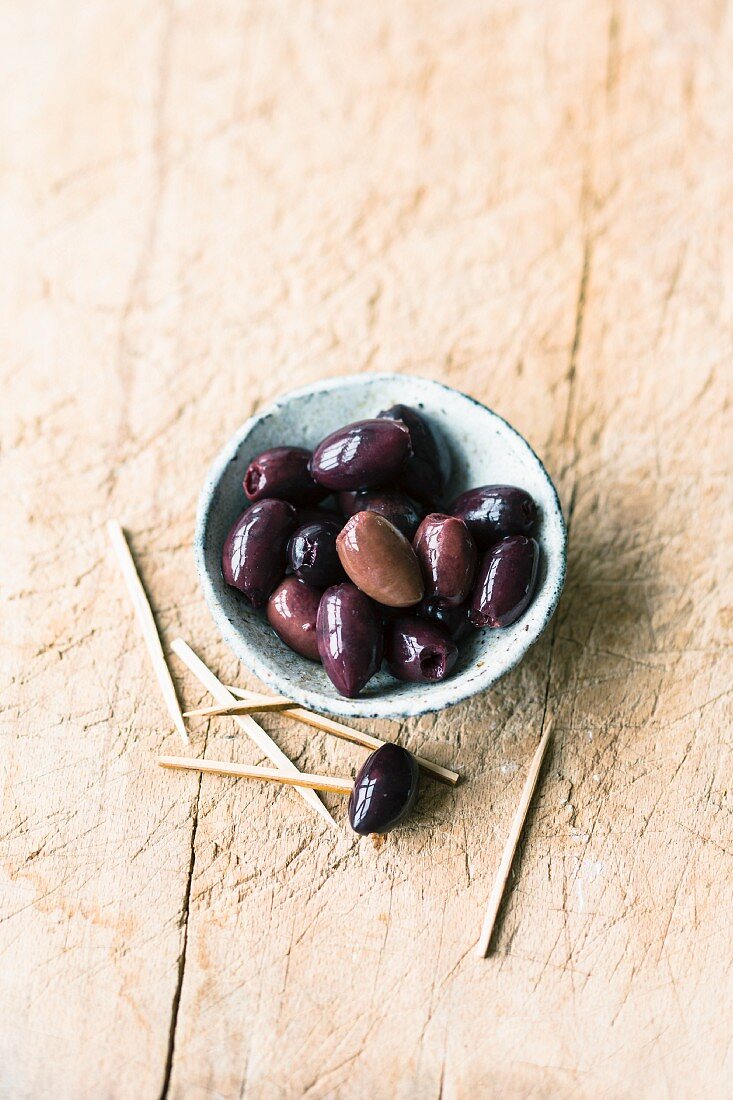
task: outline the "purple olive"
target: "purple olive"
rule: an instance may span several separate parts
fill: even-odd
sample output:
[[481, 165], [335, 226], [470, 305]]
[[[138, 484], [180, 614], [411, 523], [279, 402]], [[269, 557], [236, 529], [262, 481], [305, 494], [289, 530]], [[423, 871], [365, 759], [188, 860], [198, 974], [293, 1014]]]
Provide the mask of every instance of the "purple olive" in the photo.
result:
[[315, 505], [327, 495], [326, 491], [314, 481], [309, 472], [311, 452], [303, 448], [280, 446], [265, 451], [250, 462], [245, 473], [243, 484], [247, 497], [254, 502], [267, 498], [281, 499], [296, 505]]
[[285, 573], [287, 542], [296, 525], [296, 511], [292, 505], [280, 500], [268, 499], [252, 505], [238, 518], [228, 533], [222, 552], [222, 571], [226, 583], [241, 590], [255, 608], [263, 606]]
[[487, 550], [480, 562], [469, 613], [469, 619], [475, 626], [496, 628], [509, 626], [521, 616], [531, 602], [536, 584], [539, 560], [539, 547], [534, 539], [523, 536], [509, 536]]
[[353, 584], [346, 582], [330, 588], [323, 594], [318, 610], [317, 623], [318, 650], [326, 673], [339, 692], [346, 697], [355, 697], [379, 669], [382, 658], [382, 630], [380, 617], [372, 601]]
[[361, 511], [373, 511], [383, 516], [393, 524], [408, 540], [412, 540], [420, 523], [421, 513], [411, 499], [404, 493], [398, 490], [378, 489], [368, 489], [357, 492], [342, 492], [338, 494], [338, 503], [347, 518]]
[[403, 607], [388, 606], [388, 605], [373, 601], [378, 613], [381, 617], [383, 624], [385, 624], [396, 616], [405, 614], [405, 608]]
[[297, 653], [313, 661], [320, 661], [317, 640], [316, 623], [318, 609], [322, 594], [320, 590], [291, 575], [284, 579], [271, 595], [267, 604], [267, 618], [272, 628], [284, 643]]
[[298, 508], [298, 526], [303, 526], [310, 523], [327, 522], [334, 523], [339, 529], [343, 526], [344, 520], [340, 513], [332, 509], [324, 508]]
[[431, 513], [423, 519], [413, 542], [413, 547], [420, 563], [425, 581], [425, 593], [427, 597], [438, 597], [445, 605], [458, 605], [464, 602], [470, 593], [476, 571], [477, 551], [472, 537], [465, 524], [459, 518], [438, 513]]
[[529, 493], [519, 487], [503, 485], [487, 485], [468, 490], [455, 499], [448, 509], [449, 513], [462, 519], [469, 529], [480, 549], [485, 549], [502, 538], [510, 535], [529, 534], [537, 516], [537, 507]]
[[410, 812], [417, 797], [419, 786], [419, 769], [414, 756], [402, 747], [391, 743], [383, 745], [369, 756], [356, 776], [348, 807], [349, 819], [352, 829], [362, 835], [386, 833], [400, 823]]
[[412, 616], [400, 616], [385, 624], [385, 655], [390, 673], [397, 679], [414, 682], [433, 682], [445, 679], [451, 672], [457, 660], [458, 654], [457, 646], [441, 628], [432, 622]]
[[436, 623], [448, 634], [452, 641], [458, 642], [474, 630], [473, 626], [468, 618], [469, 604], [465, 603], [458, 606], [444, 605], [440, 599], [432, 598], [425, 598], [417, 608], [417, 613], [422, 617]]
[[409, 406], [398, 404], [380, 413], [378, 417], [403, 422], [409, 430], [413, 452], [399, 476], [399, 483], [406, 493], [423, 503], [430, 505], [441, 500], [449, 479], [451, 470], [450, 453], [440, 430], [415, 409]]
[[[353, 515], [355, 510], [354, 504], [359, 491], [355, 490], [344, 490], [336, 494], [336, 500], [339, 508], [343, 516], [347, 519]], [[370, 490], [363, 490], [364, 493]]]
[[372, 487], [394, 480], [411, 454], [410, 434], [406, 426], [399, 421], [371, 419], [350, 424], [329, 435], [315, 449], [310, 466], [312, 476], [321, 485], [330, 490], [355, 490]]
[[336, 538], [341, 527], [328, 521], [309, 523], [298, 528], [290, 539], [288, 551], [289, 563], [296, 576], [310, 584], [324, 589], [346, 578], [336, 548]]

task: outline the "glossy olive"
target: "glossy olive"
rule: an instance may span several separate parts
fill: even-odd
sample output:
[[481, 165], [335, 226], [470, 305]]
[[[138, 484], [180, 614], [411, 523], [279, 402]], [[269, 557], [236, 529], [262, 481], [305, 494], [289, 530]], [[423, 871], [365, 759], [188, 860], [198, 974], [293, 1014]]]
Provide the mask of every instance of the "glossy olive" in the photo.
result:
[[381, 619], [372, 601], [351, 583], [346, 582], [328, 589], [321, 598], [317, 618], [318, 649], [325, 671], [341, 695], [355, 697], [380, 668], [383, 650]]
[[539, 547], [534, 539], [519, 535], [507, 537], [486, 551], [480, 562], [469, 613], [469, 619], [475, 626], [496, 628], [509, 626], [521, 616], [531, 602], [536, 584], [539, 560]]
[[362, 835], [386, 833], [400, 823], [410, 812], [417, 797], [419, 786], [419, 768], [413, 755], [400, 746], [389, 743], [383, 745], [369, 756], [356, 776], [348, 807], [349, 819], [352, 829]]
[[288, 551], [289, 564], [296, 576], [310, 584], [323, 589], [337, 583], [345, 578], [336, 547], [336, 538], [339, 532], [339, 525], [326, 521], [308, 523], [298, 528], [290, 539]]
[[508, 535], [527, 534], [531, 531], [537, 515], [536, 505], [529, 493], [519, 487], [503, 485], [487, 485], [471, 489], [457, 497], [448, 508], [449, 513], [462, 519], [466, 524], [480, 549], [487, 549], [491, 544]]
[[290, 504], [281, 500], [268, 499], [254, 504], [239, 517], [228, 533], [222, 553], [222, 570], [225, 582], [240, 590], [250, 601], [254, 607], [262, 607], [285, 573], [287, 542], [296, 525], [296, 509]]
[[404, 614], [404, 608], [400, 607], [390, 606], [373, 601], [376, 609], [381, 617], [382, 622], [385, 624], [396, 616]]
[[417, 603], [424, 595], [424, 585], [418, 561], [409, 542], [393, 524], [374, 511], [362, 511], [351, 517], [337, 537], [336, 544], [341, 563], [348, 576], [360, 589], [377, 602], [389, 606], [404, 607]]
[[250, 462], [244, 476], [243, 487], [249, 500], [254, 502], [267, 498], [277, 498], [298, 505], [315, 505], [327, 495], [326, 491], [314, 481], [309, 472], [311, 452], [303, 448], [280, 446], [265, 451]]
[[326, 437], [315, 449], [310, 466], [312, 476], [321, 485], [331, 490], [356, 490], [375, 486], [394, 480], [412, 452], [409, 431], [400, 421], [370, 419], [352, 423]]
[[420, 523], [421, 513], [411, 499], [404, 493], [399, 490], [377, 489], [369, 489], [356, 492], [342, 492], [338, 494], [338, 502], [345, 516], [349, 517], [361, 511], [373, 511], [383, 516], [396, 526], [407, 539], [412, 540]]
[[426, 598], [418, 605], [417, 612], [421, 617], [434, 622], [442, 628], [454, 642], [458, 642], [474, 630], [473, 626], [468, 617], [469, 606], [468, 602], [457, 606], [444, 605], [440, 599], [432, 598]]
[[378, 417], [401, 421], [408, 427], [413, 452], [399, 476], [399, 483], [404, 490], [417, 500], [430, 505], [441, 500], [450, 476], [451, 466], [450, 453], [441, 431], [416, 409], [406, 405], [398, 404], [380, 413]]
[[284, 643], [297, 653], [316, 662], [321, 661], [318, 650], [316, 625], [318, 609], [322, 594], [321, 590], [310, 585], [294, 576], [283, 579], [268, 600], [266, 612], [269, 623]]
[[[335, 494], [337, 503], [341, 512], [346, 519], [350, 518], [354, 514], [355, 510], [354, 504], [357, 496], [360, 491], [354, 490], [345, 490]], [[370, 490], [363, 490], [360, 492], [367, 492]]]
[[343, 518], [340, 513], [333, 509], [325, 508], [314, 508], [307, 507], [303, 508], [298, 508], [298, 526], [303, 526], [310, 523], [321, 522], [332, 522], [340, 529], [344, 522]]
[[426, 596], [440, 598], [445, 605], [458, 605], [464, 602], [471, 590], [477, 563], [477, 550], [473, 539], [465, 524], [459, 518], [439, 513], [431, 513], [423, 519], [412, 544], [423, 572]]
[[453, 669], [458, 657], [458, 649], [447, 633], [433, 622], [414, 616], [398, 616], [385, 625], [385, 656], [390, 673], [398, 679], [414, 682], [433, 682], [445, 679]]

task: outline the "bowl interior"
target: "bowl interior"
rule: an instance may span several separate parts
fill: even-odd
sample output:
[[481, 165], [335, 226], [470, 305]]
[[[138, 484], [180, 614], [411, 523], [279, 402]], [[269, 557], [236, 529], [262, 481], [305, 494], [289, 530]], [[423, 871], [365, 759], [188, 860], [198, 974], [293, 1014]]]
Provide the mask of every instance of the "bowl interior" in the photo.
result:
[[[234, 653], [257, 677], [279, 692], [314, 710], [346, 716], [401, 718], [440, 709], [485, 689], [515, 665], [544, 629], [556, 606], [564, 580], [566, 535], [556, 491], [542, 464], [526, 442], [507, 423], [480, 403], [442, 384], [406, 375], [364, 375], [329, 381], [289, 393], [242, 426], [217, 457], [200, 497], [195, 544], [199, 576], [215, 621]], [[247, 503], [241, 485], [249, 461], [264, 449], [285, 444], [313, 447], [326, 435], [346, 423], [373, 416], [396, 402], [416, 406], [442, 430], [452, 454], [453, 467], [448, 500], [469, 487], [491, 483], [515, 484], [532, 493], [540, 512], [536, 537], [542, 550], [537, 593], [529, 609], [516, 624], [503, 630], [478, 630], [461, 642], [459, 660], [452, 677], [440, 683], [424, 685], [396, 682], [384, 669], [372, 680], [358, 699], [340, 697], [321, 667], [290, 651], [273, 633], [262, 613], [255, 612], [237, 591], [224, 584], [219, 558], [227, 532]]]

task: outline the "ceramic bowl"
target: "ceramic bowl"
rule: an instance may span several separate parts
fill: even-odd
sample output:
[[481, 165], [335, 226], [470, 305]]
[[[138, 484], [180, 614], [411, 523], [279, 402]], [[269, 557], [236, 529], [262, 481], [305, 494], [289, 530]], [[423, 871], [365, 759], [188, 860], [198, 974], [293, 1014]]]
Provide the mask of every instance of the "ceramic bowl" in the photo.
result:
[[[288, 393], [245, 423], [224, 446], [210, 472], [200, 496], [195, 537], [196, 564], [205, 596], [219, 630], [241, 663], [272, 689], [313, 710], [340, 716], [394, 718], [418, 715], [450, 706], [488, 688], [517, 664], [546, 627], [558, 603], [566, 570], [566, 531], [556, 490], [545, 468], [526, 441], [507, 422], [479, 402], [443, 384], [408, 375], [376, 374], [326, 380]], [[417, 407], [443, 431], [453, 457], [453, 469], [447, 500], [470, 487], [492, 483], [514, 484], [530, 491], [540, 510], [536, 537], [542, 550], [537, 592], [527, 612], [507, 629], [476, 631], [460, 643], [459, 661], [451, 677], [437, 684], [412, 684], [394, 680], [384, 668], [356, 699], [341, 697], [320, 666], [290, 651], [271, 630], [262, 612], [255, 612], [240, 593], [223, 583], [220, 555], [228, 530], [247, 504], [242, 485], [244, 471], [253, 457], [272, 446], [288, 444], [313, 448], [323, 437], [346, 423], [374, 416], [397, 402]]]

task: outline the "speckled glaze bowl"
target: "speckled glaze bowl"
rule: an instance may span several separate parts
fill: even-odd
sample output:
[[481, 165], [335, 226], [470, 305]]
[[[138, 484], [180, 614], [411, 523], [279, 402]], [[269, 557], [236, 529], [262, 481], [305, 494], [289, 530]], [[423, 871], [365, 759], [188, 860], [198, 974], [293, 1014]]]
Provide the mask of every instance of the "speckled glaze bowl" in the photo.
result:
[[[439, 710], [487, 689], [517, 664], [545, 629], [557, 605], [563, 585], [566, 566], [566, 531], [556, 490], [546, 470], [525, 440], [504, 420], [477, 401], [445, 385], [410, 375], [372, 374], [323, 381], [286, 394], [243, 425], [226, 444], [213, 465], [200, 496], [195, 537], [196, 563], [204, 594], [218, 628], [243, 665], [274, 690], [311, 709], [340, 716], [398, 718]], [[539, 510], [537, 537], [542, 552], [537, 592], [527, 612], [509, 629], [476, 631], [460, 643], [460, 657], [453, 675], [443, 682], [423, 685], [396, 681], [384, 670], [372, 679], [361, 696], [353, 700], [340, 696], [321, 667], [290, 651], [274, 634], [262, 613], [255, 613], [240, 593], [223, 583], [220, 555], [228, 529], [247, 504], [241, 483], [249, 461], [265, 449], [283, 444], [313, 447], [327, 434], [349, 422], [374, 416], [397, 402], [415, 406], [440, 427], [452, 452], [453, 470], [447, 500], [470, 487], [491, 483], [515, 484], [532, 493]]]

